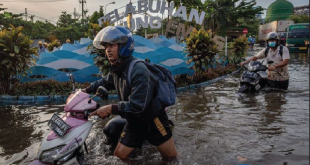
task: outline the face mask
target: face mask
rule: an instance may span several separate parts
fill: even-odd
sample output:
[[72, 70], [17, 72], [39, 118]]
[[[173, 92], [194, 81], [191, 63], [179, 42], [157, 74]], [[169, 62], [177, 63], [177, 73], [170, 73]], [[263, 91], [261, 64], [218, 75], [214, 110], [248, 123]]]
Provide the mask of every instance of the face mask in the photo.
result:
[[276, 42], [268, 42], [269, 47], [275, 47], [276, 46]]

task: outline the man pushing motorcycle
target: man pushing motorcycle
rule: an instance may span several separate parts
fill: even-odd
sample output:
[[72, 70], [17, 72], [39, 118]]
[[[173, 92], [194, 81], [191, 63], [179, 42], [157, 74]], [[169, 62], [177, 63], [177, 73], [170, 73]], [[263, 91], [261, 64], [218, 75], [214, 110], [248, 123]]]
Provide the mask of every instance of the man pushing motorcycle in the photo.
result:
[[290, 56], [288, 48], [279, 44], [280, 39], [278, 34], [275, 32], [270, 32], [267, 36], [266, 43], [267, 47], [261, 51], [256, 55], [250, 58], [245, 61], [240, 63], [241, 67], [244, 63], [248, 63], [251, 61], [257, 61], [255, 60], [266, 58], [268, 62], [269, 61], [273, 61], [273, 63], [269, 64], [268, 75], [268, 86], [272, 88], [276, 88], [286, 90], [288, 89], [289, 81], [289, 77], [288, 66], [290, 58]]
[[[153, 74], [143, 62], [138, 62], [133, 66], [131, 74], [128, 76], [128, 72], [130, 64], [135, 59], [132, 55], [134, 51], [134, 38], [128, 28], [119, 26], [108, 26], [100, 31], [96, 36], [92, 44], [98, 49], [104, 49], [107, 57], [111, 65], [109, 74], [99, 80], [94, 82], [87, 88], [82, 90], [88, 93], [94, 93], [100, 85], [109, 90], [116, 90], [120, 100], [118, 104], [107, 105], [102, 107], [90, 114], [90, 117], [96, 115], [101, 118], [105, 118], [111, 114], [115, 115], [119, 115], [126, 120], [126, 124], [122, 132], [118, 143], [113, 154], [123, 160], [127, 160], [131, 152], [136, 148], [141, 148], [144, 141], [146, 140], [156, 147], [163, 158], [173, 158], [177, 156], [177, 153], [172, 135], [172, 131], [170, 130], [168, 117], [164, 108], [154, 97], [155, 93], [154, 89], [156, 76], [153, 75]], [[152, 112], [158, 112], [155, 116]]]

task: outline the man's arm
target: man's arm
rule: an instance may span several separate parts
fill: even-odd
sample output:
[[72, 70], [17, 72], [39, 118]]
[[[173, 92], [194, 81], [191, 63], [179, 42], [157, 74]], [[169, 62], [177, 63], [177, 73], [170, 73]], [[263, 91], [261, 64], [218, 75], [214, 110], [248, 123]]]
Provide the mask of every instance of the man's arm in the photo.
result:
[[112, 75], [109, 72], [109, 74], [103, 77], [103, 78], [96, 81], [92, 82], [90, 86], [84, 89], [82, 89], [82, 92], [85, 92], [91, 94], [91, 93], [95, 93], [97, 90], [99, 86], [104, 86], [108, 91], [111, 90], [115, 89]]
[[269, 70], [273, 71], [274, 70], [277, 68], [280, 68], [285, 66], [289, 64], [290, 55], [289, 52], [288, 48], [285, 46], [283, 46], [283, 52], [282, 56], [283, 60], [282, 62], [274, 65], [271, 65], [269, 68]]
[[288, 65], [289, 61], [289, 59], [285, 59], [280, 63], [275, 65], [271, 65], [269, 68], [270, 71], [272, 71], [276, 69], [276, 68], [280, 68], [285, 66]]
[[284, 67], [285, 66], [289, 63], [289, 59], [284, 59], [281, 63], [274, 65], [276, 69], [277, 68]]
[[112, 114], [120, 115], [121, 117], [126, 118], [128, 114], [133, 115], [137, 117], [141, 117], [144, 111], [148, 108], [153, 96], [154, 83], [153, 83], [150, 72], [144, 63], [140, 62], [135, 65], [135, 66], [132, 71], [131, 82], [131, 94], [129, 98], [129, 101], [121, 101], [116, 105], [112, 105]]
[[248, 63], [252, 61], [256, 61], [258, 58], [255, 56], [252, 57], [244, 61], [244, 63]]
[[251, 61], [257, 61], [255, 60], [261, 59], [265, 57], [265, 49], [262, 50], [256, 55], [250, 58], [245, 61], [240, 63], [241, 66], [245, 64], [243, 63], [249, 63]]

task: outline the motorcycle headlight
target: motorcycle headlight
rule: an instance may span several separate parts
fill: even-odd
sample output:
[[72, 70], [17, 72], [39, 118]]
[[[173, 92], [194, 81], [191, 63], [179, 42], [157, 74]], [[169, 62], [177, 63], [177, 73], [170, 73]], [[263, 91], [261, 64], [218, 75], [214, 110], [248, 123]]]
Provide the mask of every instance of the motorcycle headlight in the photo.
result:
[[60, 163], [58, 164], [64, 164], [62, 163], [69, 161], [67, 160], [71, 159], [74, 153], [74, 151], [71, 152], [62, 157], [58, 159], [58, 163], [56, 164]]
[[45, 151], [40, 155], [39, 160], [44, 163], [53, 163], [55, 159], [61, 150], [64, 146], [63, 144], [63, 146], [59, 146], [50, 150]]
[[251, 71], [255, 71], [258, 67], [258, 65], [254, 65], [254, 66], [249, 65], [248, 70]]
[[67, 161], [72, 158], [73, 155], [75, 150], [79, 147], [79, 144], [77, 142], [73, 142], [70, 146], [67, 146], [69, 147], [60, 153], [60, 154], [67, 153], [67, 154], [63, 156], [58, 159], [57, 159], [60, 164], [61, 164]]

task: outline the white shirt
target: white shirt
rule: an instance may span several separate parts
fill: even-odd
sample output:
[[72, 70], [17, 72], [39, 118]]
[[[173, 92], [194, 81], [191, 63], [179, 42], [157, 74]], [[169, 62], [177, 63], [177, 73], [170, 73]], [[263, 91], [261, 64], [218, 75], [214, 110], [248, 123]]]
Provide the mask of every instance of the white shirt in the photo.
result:
[[[266, 58], [268, 62], [269, 61], [273, 61], [273, 63], [268, 66], [276, 65], [282, 62], [286, 59], [290, 59], [289, 51], [287, 47], [285, 46], [283, 46], [283, 51], [282, 58], [279, 51], [280, 50], [280, 46], [279, 45], [275, 51], [274, 51], [270, 48]], [[274, 71], [268, 71], [268, 79], [275, 81], [284, 81], [289, 79], [288, 65], [285, 66], [276, 68]], [[259, 59], [265, 58], [265, 48], [256, 55], [255, 56]]]

